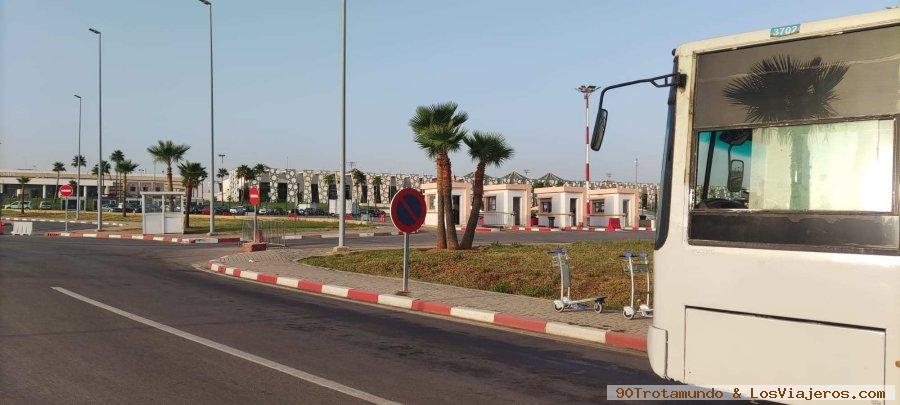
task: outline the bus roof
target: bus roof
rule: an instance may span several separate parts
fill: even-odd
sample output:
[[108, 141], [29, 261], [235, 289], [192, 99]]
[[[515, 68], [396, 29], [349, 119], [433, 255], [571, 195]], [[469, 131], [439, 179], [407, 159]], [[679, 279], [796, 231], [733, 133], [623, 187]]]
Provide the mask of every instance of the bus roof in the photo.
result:
[[844, 31], [862, 29], [879, 26], [891, 25], [900, 23], [900, 8], [893, 8], [874, 12], [831, 19], [800, 23], [799, 33], [780, 37], [771, 37], [769, 29], [755, 31], [739, 34], [719, 37], [687, 43], [680, 46], [676, 49], [676, 56], [689, 56], [693, 54], [724, 50], [761, 44], [788, 41], [805, 38], [840, 33]]

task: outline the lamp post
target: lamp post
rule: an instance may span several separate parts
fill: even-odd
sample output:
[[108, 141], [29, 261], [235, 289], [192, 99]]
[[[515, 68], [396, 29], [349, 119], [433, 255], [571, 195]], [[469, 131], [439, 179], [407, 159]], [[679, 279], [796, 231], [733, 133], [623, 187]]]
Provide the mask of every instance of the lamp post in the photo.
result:
[[585, 194], [584, 199], [585, 203], [584, 220], [584, 225], [589, 227], [589, 220], [588, 216], [590, 211], [590, 203], [588, 200], [587, 192], [590, 186], [590, 165], [589, 160], [590, 152], [589, 115], [589, 98], [590, 94], [597, 90], [599, 86], [591, 85], [582, 85], [575, 89], [583, 94], [585, 106]]
[[[206, 0], [198, 0], [208, 7], [209, 25], [209, 68], [210, 90], [210, 175], [214, 180], [215, 172], [215, 167], [214, 130], [214, 98], [213, 65], [213, 32], [212, 5], [210, 1]], [[215, 181], [212, 179], [210, 191], [210, 208], [209, 235], [215, 235]]]
[[102, 231], [102, 199], [103, 177], [103, 172], [102, 133], [102, 36], [101, 32], [93, 28], [89, 28], [89, 31], [97, 35], [98, 41], [98, 128], [98, 154], [99, 158], [98, 163], [97, 210], [97, 231]]
[[82, 97], [76, 93], [74, 97], [78, 99], [79, 108], [78, 119], [77, 144], [76, 165], [77, 172], [76, 177], [76, 208], [75, 219], [78, 220], [81, 206], [81, 185], [80, 181], [81, 167], [81, 140], [82, 118]]
[[339, 234], [337, 250], [343, 250], [345, 247], [345, 223], [346, 203], [345, 192], [346, 170], [346, 40], [347, 0], [342, 0], [342, 7], [341, 32], [341, 68], [342, 72], [341, 81], [341, 130], [340, 153], [341, 164], [338, 201], [339, 205]]

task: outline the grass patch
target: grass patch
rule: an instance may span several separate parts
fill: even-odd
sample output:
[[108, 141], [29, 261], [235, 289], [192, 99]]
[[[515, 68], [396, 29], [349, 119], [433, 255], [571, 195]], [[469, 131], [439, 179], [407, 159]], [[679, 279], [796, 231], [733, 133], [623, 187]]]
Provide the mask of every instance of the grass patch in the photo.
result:
[[[559, 298], [559, 270], [551, 265], [552, 254], [547, 253], [557, 245], [524, 245], [520, 244], [504, 245], [493, 244], [468, 251], [438, 251], [413, 248], [410, 253], [410, 277], [420, 280], [463, 287], [543, 298]], [[578, 299], [596, 295], [608, 296], [607, 303], [611, 308], [621, 308], [629, 298], [629, 281], [618, 255], [625, 250], [652, 252], [652, 240], [617, 240], [580, 242], [566, 245], [569, 249], [570, 263], [572, 267], [572, 298]], [[301, 263], [359, 273], [398, 277], [402, 276], [402, 249], [354, 252], [349, 254], [311, 257], [299, 260]]]

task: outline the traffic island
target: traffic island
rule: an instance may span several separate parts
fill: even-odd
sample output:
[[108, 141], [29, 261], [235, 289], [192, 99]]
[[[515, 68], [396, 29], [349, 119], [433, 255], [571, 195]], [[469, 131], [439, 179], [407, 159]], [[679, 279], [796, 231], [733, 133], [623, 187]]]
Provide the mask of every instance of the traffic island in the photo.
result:
[[242, 245], [243, 252], [254, 252], [263, 251], [267, 250], [267, 242], [247, 242]]

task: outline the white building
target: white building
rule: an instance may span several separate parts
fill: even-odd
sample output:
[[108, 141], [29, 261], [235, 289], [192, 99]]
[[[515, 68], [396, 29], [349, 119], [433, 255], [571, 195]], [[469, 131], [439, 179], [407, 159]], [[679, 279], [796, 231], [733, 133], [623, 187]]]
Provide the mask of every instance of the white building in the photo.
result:
[[484, 226], [503, 227], [508, 227], [524, 225], [530, 225], [530, 217], [531, 187], [527, 184], [493, 184], [484, 186], [482, 214]]
[[638, 207], [640, 195], [640, 191], [635, 189], [621, 188], [611, 188], [592, 190], [588, 190], [588, 197], [590, 210], [589, 221], [588, 225], [594, 227], [608, 227], [611, 218], [614, 222], [618, 219], [620, 227], [627, 229], [638, 225]]
[[[14, 197], [18, 198], [22, 189], [26, 198], [37, 198], [52, 199], [56, 195], [57, 179], [57, 173], [50, 171], [26, 170], [0, 170], [0, 195], [6, 199]], [[142, 191], [161, 191], [166, 190], [165, 175], [150, 175], [138, 173], [132, 173], [127, 176], [127, 185], [115, 179], [115, 174], [104, 176], [102, 196], [120, 198], [122, 192], [128, 198], [138, 198]], [[96, 198], [97, 194], [97, 177], [91, 175], [89, 170], [83, 169], [81, 175], [81, 197]], [[68, 184], [76, 180], [76, 172], [68, 167], [67, 171], [59, 172], [58, 185]], [[173, 175], [173, 180], [175, 191], [182, 191], [181, 178]], [[23, 186], [18, 183], [18, 177], [27, 177], [31, 180]], [[73, 198], [77, 193], [73, 191]]]
[[[471, 184], [467, 182], [453, 182], [451, 191], [452, 199], [451, 207], [454, 224], [464, 226], [467, 221], [468, 215], [471, 208], [472, 192]], [[426, 183], [421, 185], [421, 190], [425, 198], [427, 209], [426, 217], [424, 225], [437, 226], [438, 221], [437, 212], [437, 183]]]
[[584, 222], [584, 195], [585, 191], [583, 187], [561, 186], [552, 187], [538, 188], [533, 191], [536, 197], [538, 212], [538, 225], [547, 227], [558, 228], [577, 226]]

